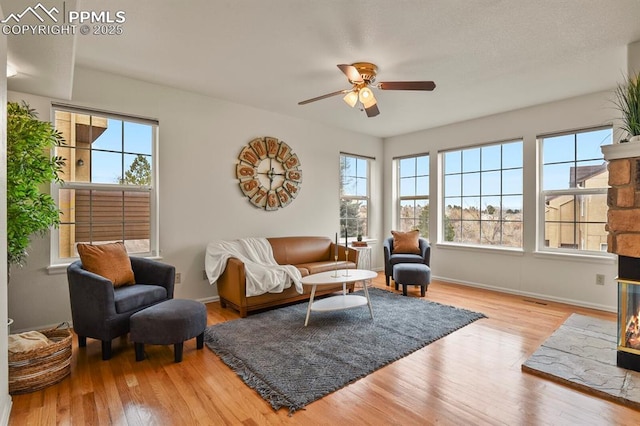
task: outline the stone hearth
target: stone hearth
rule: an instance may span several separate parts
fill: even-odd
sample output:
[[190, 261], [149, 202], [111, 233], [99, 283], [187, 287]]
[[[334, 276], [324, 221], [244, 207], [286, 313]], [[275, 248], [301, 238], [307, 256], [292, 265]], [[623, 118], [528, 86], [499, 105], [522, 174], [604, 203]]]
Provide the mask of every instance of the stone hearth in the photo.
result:
[[523, 371], [540, 376], [603, 398], [630, 406], [640, 410], [640, 373], [616, 366], [616, 323], [573, 313], [541, 346], [522, 366]]

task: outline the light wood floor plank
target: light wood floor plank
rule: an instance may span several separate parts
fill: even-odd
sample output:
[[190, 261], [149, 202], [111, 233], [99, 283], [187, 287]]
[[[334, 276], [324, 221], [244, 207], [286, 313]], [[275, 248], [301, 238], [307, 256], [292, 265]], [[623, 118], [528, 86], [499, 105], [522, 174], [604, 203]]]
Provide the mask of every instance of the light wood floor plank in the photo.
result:
[[[185, 343], [183, 362], [178, 364], [173, 363], [173, 346], [145, 346], [149, 358], [137, 363], [133, 346], [126, 338], [113, 341], [113, 358], [109, 361], [101, 361], [100, 342], [90, 339], [86, 348], [78, 348], [74, 338], [72, 374], [62, 382], [39, 392], [15, 396], [9, 425], [90, 425], [111, 424], [134, 425], [292, 425], [360, 424], [521, 425], [563, 424], [580, 425], [640, 425], [640, 412], [523, 372], [520, 366], [572, 312], [615, 321], [615, 314], [546, 301], [435, 281], [429, 287], [425, 299], [485, 313], [487, 317], [457, 331], [313, 403], [289, 417], [285, 408], [277, 412], [208, 349], [196, 350], [195, 339]], [[235, 311], [224, 309], [216, 302], [207, 305], [209, 325], [239, 318]], [[384, 284], [384, 277], [381, 273], [373, 282], [376, 287], [394, 291]], [[419, 297], [419, 288], [409, 287], [409, 297]]]

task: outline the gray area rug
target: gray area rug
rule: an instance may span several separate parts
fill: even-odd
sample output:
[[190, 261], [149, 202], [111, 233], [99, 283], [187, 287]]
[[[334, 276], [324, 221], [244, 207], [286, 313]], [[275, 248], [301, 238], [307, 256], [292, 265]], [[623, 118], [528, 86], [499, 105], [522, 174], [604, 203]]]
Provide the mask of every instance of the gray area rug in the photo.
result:
[[484, 318], [483, 314], [372, 288], [368, 290], [372, 301], [374, 320], [370, 318], [367, 306], [332, 312], [312, 312], [308, 327], [303, 327], [308, 303], [294, 305], [211, 326], [205, 332], [205, 343], [251, 387], [257, 391], [276, 410], [286, 406], [291, 413], [322, 397], [479, 319]]
[[572, 314], [542, 345], [522, 366], [522, 370], [619, 403], [640, 409], [640, 373], [616, 367], [617, 323], [577, 314]]

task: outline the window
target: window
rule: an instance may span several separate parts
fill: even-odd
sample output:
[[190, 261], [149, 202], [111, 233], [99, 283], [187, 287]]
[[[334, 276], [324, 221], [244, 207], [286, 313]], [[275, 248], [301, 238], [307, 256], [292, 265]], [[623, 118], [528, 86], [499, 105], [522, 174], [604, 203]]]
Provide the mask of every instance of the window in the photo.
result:
[[443, 217], [440, 241], [474, 245], [513, 247], [522, 248], [523, 228], [522, 216], [523, 204], [523, 144], [521, 140], [491, 144], [466, 149], [443, 152]]
[[540, 236], [544, 250], [568, 252], [600, 252], [606, 250], [607, 236], [605, 229], [607, 218], [607, 201], [608, 175], [607, 166], [600, 148], [612, 143], [612, 129], [608, 127], [539, 137], [541, 160], [540, 186], [541, 190], [540, 216], [544, 223], [542, 227], [544, 234]]
[[77, 256], [76, 243], [98, 243], [123, 241], [129, 253], [140, 255], [149, 255], [157, 253], [157, 244], [154, 228], [156, 222], [155, 171], [153, 157], [156, 144], [157, 122], [54, 105], [55, 128], [64, 135], [65, 145], [56, 148], [56, 154], [66, 159], [63, 177], [64, 184], [55, 186], [52, 192], [61, 212], [59, 229], [54, 233], [52, 252], [52, 263], [67, 263]]
[[397, 214], [398, 220], [398, 229], [405, 232], [415, 229], [419, 229], [421, 235], [428, 239], [429, 233], [429, 155], [422, 155], [418, 156], [397, 159], [398, 193], [398, 210]]
[[340, 154], [340, 224], [343, 236], [345, 228], [347, 233], [348, 237], [355, 237], [359, 235], [368, 236], [369, 185], [369, 172], [371, 159], [363, 157], [346, 154]]

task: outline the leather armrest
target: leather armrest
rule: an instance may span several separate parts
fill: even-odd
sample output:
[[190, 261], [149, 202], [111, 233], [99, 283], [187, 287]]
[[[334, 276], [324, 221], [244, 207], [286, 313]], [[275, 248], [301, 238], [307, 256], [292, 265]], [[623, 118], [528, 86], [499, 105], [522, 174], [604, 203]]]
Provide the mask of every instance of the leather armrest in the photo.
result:
[[242, 301], [246, 301], [246, 279], [244, 263], [238, 259], [231, 257], [228, 260], [224, 271], [217, 281], [218, 295], [224, 299], [239, 306], [247, 305]]
[[[348, 260], [352, 262], [357, 265], [358, 256], [359, 254], [358, 250], [351, 248], [348, 254]], [[345, 260], [345, 246], [338, 244], [338, 260]], [[334, 261], [336, 243], [331, 243], [330, 251], [331, 255], [330, 261]]]

